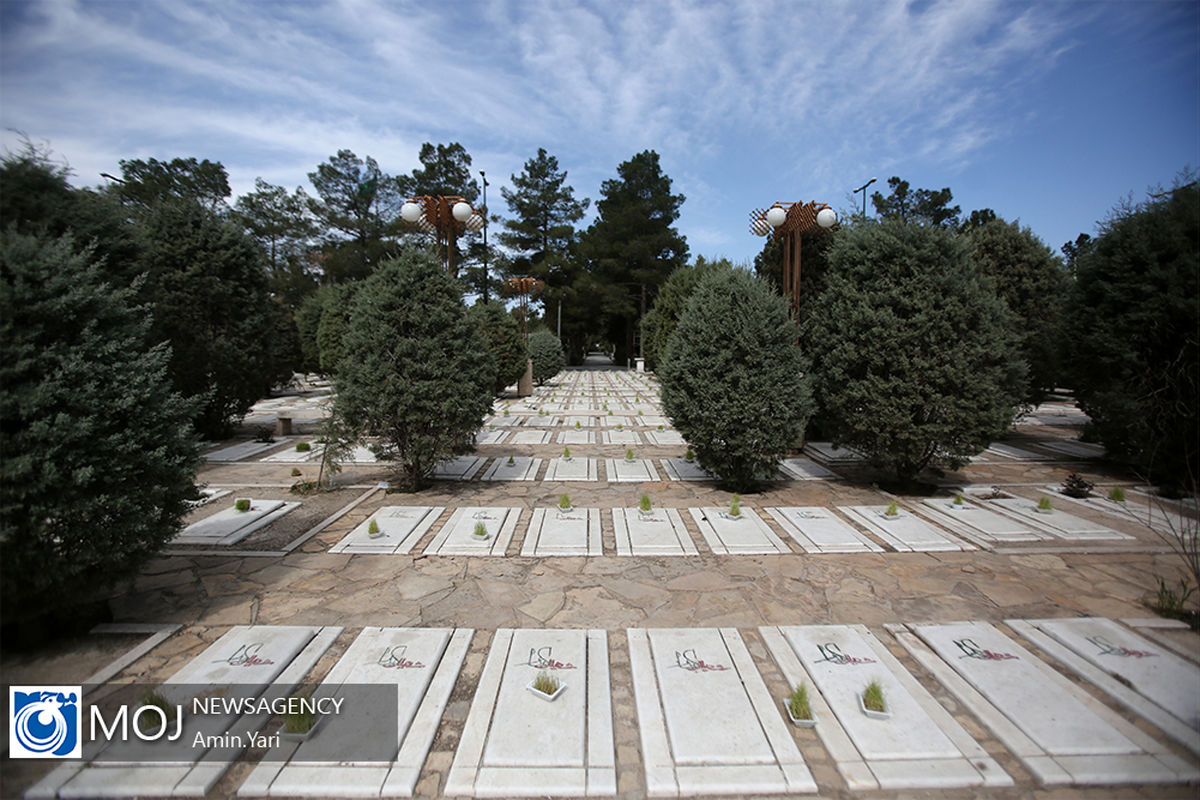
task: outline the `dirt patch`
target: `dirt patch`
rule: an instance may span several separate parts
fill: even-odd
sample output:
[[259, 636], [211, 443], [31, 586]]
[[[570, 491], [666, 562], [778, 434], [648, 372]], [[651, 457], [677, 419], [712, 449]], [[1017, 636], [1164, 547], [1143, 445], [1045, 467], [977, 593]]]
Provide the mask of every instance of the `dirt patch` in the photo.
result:
[[29, 650], [15, 650], [7, 647], [0, 659], [0, 677], [4, 683], [37, 685], [42, 684], [78, 684], [146, 639], [148, 634], [92, 634], [53, 641]]

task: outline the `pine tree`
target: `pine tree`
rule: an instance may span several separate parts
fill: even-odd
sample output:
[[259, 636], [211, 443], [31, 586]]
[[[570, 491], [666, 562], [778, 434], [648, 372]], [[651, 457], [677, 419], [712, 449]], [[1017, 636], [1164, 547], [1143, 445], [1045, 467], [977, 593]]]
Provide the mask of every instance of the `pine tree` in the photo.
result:
[[842, 228], [830, 250], [826, 288], [813, 304], [802, 335], [810, 356], [817, 400], [834, 442], [861, 451], [877, 465], [891, 470], [902, 480], [912, 480], [926, 466], [960, 468], [970, 456], [982, 451], [1010, 425], [1025, 382], [1025, 368], [1016, 348], [1015, 318], [996, 294], [994, 285], [971, 260], [967, 241], [946, 228], [887, 220]]
[[129, 290], [108, 285], [90, 250], [77, 250], [71, 237], [45, 240], [9, 231], [0, 232], [0, 358], [0, 485], [0, 594], [5, 622], [25, 619], [93, 599], [104, 589], [131, 575], [179, 529], [195, 491], [196, 445], [190, 422], [195, 407], [172, 392], [166, 346], [149, 347], [149, 319], [144, 307], [137, 307]]
[[494, 302], [485, 304], [481, 302], [470, 308], [469, 313], [479, 326], [487, 341], [489, 349], [497, 364], [497, 376], [493, 390], [498, 394], [508, 386], [518, 381], [524, 373], [528, 362], [528, 352], [517, 321], [506, 311], [501, 303]]
[[644, 151], [618, 166], [618, 178], [604, 181], [601, 190], [604, 197], [597, 204], [599, 216], [581, 237], [580, 249], [596, 282], [608, 335], [615, 347], [615, 360], [621, 364], [632, 354], [636, 322], [650, 306], [658, 288], [674, 270], [687, 262], [686, 239], [673, 226], [685, 197], [671, 193], [671, 179], [662, 172], [656, 151]]
[[692, 448], [699, 463], [736, 491], [750, 491], [772, 474], [780, 458], [798, 444], [812, 407], [811, 391], [805, 373], [805, 360], [796, 344], [797, 330], [789, 315], [787, 304], [767, 283], [742, 270], [715, 270], [698, 284], [684, 308], [660, 369], [663, 409]]
[[335, 381], [336, 391], [333, 410], [341, 428], [354, 437], [378, 437], [372, 448], [381, 459], [394, 462], [398, 485], [407, 490], [418, 490], [439, 460], [470, 450], [472, 438], [492, 404], [496, 367], [478, 324], [468, 316], [461, 300], [462, 285], [446, 273], [426, 254], [408, 252], [381, 265], [360, 288], [344, 339], [345, 355]]
[[1130, 463], [1152, 479], [1172, 489], [1194, 489], [1200, 470], [1200, 277], [1200, 186], [1193, 182], [1166, 192], [1142, 206], [1121, 208], [1102, 227], [1100, 237], [1081, 244], [1076, 261], [1076, 277], [1066, 316], [1069, 368], [1080, 405], [1092, 419], [1097, 434], [1111, 454]]
[[543, 328], [530, 333], [528, 346], [529, 356], [532, 361], [532, 377], [540, 385], [557, 375], [565, 365], [565, 357], [560, 341], [551, 333]]

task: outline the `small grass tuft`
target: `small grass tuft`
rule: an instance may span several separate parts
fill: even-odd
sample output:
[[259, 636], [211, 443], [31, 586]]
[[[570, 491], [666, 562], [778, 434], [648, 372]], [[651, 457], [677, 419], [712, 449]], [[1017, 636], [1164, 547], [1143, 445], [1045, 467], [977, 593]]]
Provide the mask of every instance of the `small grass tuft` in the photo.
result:
[[1110, 489], [1108, 493], [1108, 498], [1110, 501], [1122, 503], [1126, 501], [1126, 494], [1123, 488], [1124, 487], [1116, 486]]
[[1053, 510], [1053, 506], [1049, 497], [1043, 496], [1039, 498], [1037, 505], [1037, 509], [1044, 511], [1048, 511]]
[[537, 691], [547, 695], [552, 695], [560, 689], [561, 683], [558, 679], [550, 675], [544, 671], [540, 671], [535, 678], [533, 682], [533, 688]]
[[558, 507], [563, 510], [566, 510], [572, 508], [572, 503], [569, 494], [565, 493], [560, 496], [558, 503]]
[[372, 518], [369, 523], [368, 530], [368, 534], [375, 536], [375, 535], [379, 535], [380, 531], [379, 525], [376, 519]]
[[732, 497], [729, 512], [730, 517], [739, 517], [741, 514], [741, 499], [739, 494], [734, 493]]
[[897, 502], [893, 501], [887, 507], [885, 511], [885, 515], [890, 517], [894, 517], [899, 515], [899, 508]]
[[476, 522], [473, 531], [473, 536], [483, 539], [490, 538], [485, 525], [483, 522]]
[[882, 687], [878, 681], [871, 681], [864, 690], [863, 695], [863, 701], [864, 707], [871, 711], [882, 712], [886, 711], [883, 691]]
[[651, 497], [647, 494], [642, 494], [640, 499], [639, 510], [644, 513], [649, 513], [652, 509]]
[[802, 681], [798, 686], [793, 689], [788, 699], [788, 707], [791, 715], [797, 719], [807, 720], [813, 718], [812, 710], [810, 704], [806, 683]]
[[251, 507], [251, 500], [246, 498], [240, 498], [235, 501], [235, 509], [240, 512], [248, 512]]

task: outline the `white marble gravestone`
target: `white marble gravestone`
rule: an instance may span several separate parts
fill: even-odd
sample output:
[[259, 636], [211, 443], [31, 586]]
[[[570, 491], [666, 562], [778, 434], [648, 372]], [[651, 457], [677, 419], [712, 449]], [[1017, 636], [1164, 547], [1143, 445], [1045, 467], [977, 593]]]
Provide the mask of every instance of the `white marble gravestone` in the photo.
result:
[[1050, 513], [1041, 513], [1036, 510], [1036, 501], [1023, 498], [1001, 498], [987, 502], [993, 504], [1039, 529], [1064, 539], [1103, 540], [1133, 539], [1134, 537], [1116, 531], [1105, 526], [1054, 508]]
[[674, 430], [650, 430], [645, 432], [648, 441], [653, 444], [659, 446], [682, 446], [686, 445], [686, 441], [680, 433]]
[[603, 444], [622, 445], [639, 445], [642, 443], [640, 437], [636, 431], [625, 429], [620, 430], [612, 429], [602, 431]]
[[772, 554], [791, 553], [790, 549], [763, 521], [753, 509], [742, 508], [738, 517], [730, 516], [728, 508], [706, 507], [702, 508], [690, 508], [689, 512], [711, 550], [718, 555], [752, 554]]
[[543, 480], [548, 481], [558, 480], [563, 481], [598, 481], [598, 468], [596, 459], [573, 457], [569, 459], [563, 458], [549, 459], [547, 471]]
[[494, 428], [482, 430], [476, 434], [475, 440], [477, 445], [494, 445], [503, 443], [509, 435], [509, 431]]
[[[444, 507], [416, 506], [387, 506], [379, 509], [356, 527], [331, 548], [329, 552], [399, 554], [408, 553], [443, 513]], [[378, 524], [379, 534], [373, 537], [369, 531], [372, 519]]]
[[[455, 510], [450, 518], [440, 529], [424, 552], [428, 555], [452, 555], [503, 556], [521, 514], [521, 509], [506, 507], [463, 507]], [[487, 535], [483, 537], [474, 535], [477, 524], [482, 524]]]
[[802, 507], [770, 507], [766, 510], [780, 525], [807, 553], [846, 553], [883, 551], [882, 547], [838, 517], [829, 509], [818, 506]]
[[698, 555], [697, 550], [676, 509], [653, 509], [646, 514], [635, 508], [617, 508], [612, 510], [616, 548], [618, 556], [667, 555]]
[[769, 694], [736, 628], [710, 629], [629, 629], [627, 633], [648, 794], [653, 795], [698, 795], [814, 792], [818, 789], [783, 720], [779, 706]]
[[974, 550], [975, 546], [941, 531], [928, 522], [906, 510], [899, 509], [896, 518], [884, 519], [887, 506], [869, 506], [838, 507], [839, 511], [864, 525], [898, 551], [904, 552], [911, 551], [920, 552], [966, 550]]
[[238, 511], [235, 505], [188, 526], [173, 538], [172, 544], [202, 544], [225, 546], [234, 544], [300, 506], [300, 502], [252, 499], [250, 510]]
[[560, 431], [557, 438], [559, 442], [566, 445], [585, 444], [595, 444], [595, 432], [588, 430], [572, 430]]
[[596, 508], [563, 510], [556, 508], [539, 508], [533, 510], [531, 521], [522, 546], [521, 555], [529, 557], [556, 556], [602, 556], [602, 539], [600, 510]]
[[278, 442], [261, 442], [249, 441], [223, 447], [203, 454], [202, 458], [207, 461], [218, 462], [233, 462], [278, 446]]
[[636, 482], [659, 481], [659, 476], [652, 462], [648, 459], [636, 459], [630, 460], [607, 458], [605, 462], [607, 482]]
[[551, 437], [551, 432], [546, 430], [524, 430], [513, 433], [509, 440], [509, 444], [522, 444], [529, 445], [544, 444], [549, 442]]
[[780, 469], [789, 477], [799, 480], [836, 480], [840, 476], [825, 467], [807, 458], [789, 458], [783, 460], [780, 465]]
[[[988, 785], [997, 786], [1012, 785], [1012, 779], [864, 626], [831, 626], [760, 628], [760, 632], [791, 686], [807, 681], [811, 704], [818, 721], [817, 731], [851, 789], [900, 789]], [[879, 681], [891, 718], [873, 719], [864, 713], [858, 700], [868, 681]]]
[[435, 479], [452, 480], [470, 480], [484, 465], [486, 459], [476, 456], [458, 456], [436, 464], [430, 476]]
[[700, 466], [696, 460], [689, 461], [685, 458], [668, 458], [660, 460], [664, 470], [670, 480], [715, 480], [715, 476]]
[[481, 480], [488, 481], [508, 480], [525, 481], [535, 480], [543, 459], [520, 456], [512, 456], [510, 465], [509, 458], [496, 458], [482, 475]]
[[927, 498], [922, 501], [922, 506], [933, 514], [939, 522], [952, 530], [962, 533], [961, 527], [968, 529], [966, 535], [973, 535], [990, 542], [1020, 542], [1045, 540], [1048, 536], [1027, 523], [990, 511], [986, 508], [966, 500], [961, 505], [955, 506], [951, 498]]
[[[615, 759], [606, 632], [602, 630], [557, 630], [501, 629], [496, 632], [447, 779], [445, 794], [479, 796], [613, 795], [616, 791]], [[535, 696], [527, 687], [540, 672], [555, 678], [565, 687], [553, 702]]]
[[924, 644], [924, 648], [901, 635], [901, 642], [1013, 751], [1027, 768], [1044, 783], [1115, 784], [1183, 781], [1200, 774], [1149, 736], [1063, 677], [993, 626], [982, 621], [909, 626]]
[[[274, 749], [252, 772], [237, 793], [242, 797], [276, 796], [329, 797], [411, 795], [473, 634], [469, 629], [366, 628], [360, 633], [315, 692], [315, 696], [338, 696], [341, 685], [389, 685], [395, 687], [396, 707], [372, 709], [376, 714], [357, 712], [326, 719], [311, 739], [298, 745], [286, 741]], [[384, 744], [376, 740], [382, 729], [396, 734], [396, 742]], [[363, 716], [378, 716], [383, 724], [372, 725]], [[366, 757], [386, 749], [389, 754], [386, 758]], [[381, 718], [389, 714], [395, 722]]]

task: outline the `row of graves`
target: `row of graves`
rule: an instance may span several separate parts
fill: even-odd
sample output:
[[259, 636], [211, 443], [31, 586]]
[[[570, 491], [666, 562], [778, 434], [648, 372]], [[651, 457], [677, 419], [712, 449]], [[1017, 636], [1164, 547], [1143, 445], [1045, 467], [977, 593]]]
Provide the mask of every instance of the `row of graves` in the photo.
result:
[[[1013, 786], [1017, 780], [1046, 786], [1186, 783], [1200, 780], [1200, 665], [1156, 631], [1162, 621], [1091, 618], [892, 624], [877, 632], [861, 625], [766, 626], [758, 628], [554, 629], [342, 628], [305, 626], [240, 626], [230, 629], [157, 688], [166, 707], [180, 710], [165, 729], [181, 735], [147, 740], [89, 742], [81, 760], [64, 762], [26, 793], [27, 798], [205, 796], [238, 760], [250, 762], [238, 772], [237, 797], [411, 797], [441, 725], [460, 730], [441, 793], [450, 796], [609, 796], [616, 795], [621, 769], [615, 756], [614, 689], [633, 696], [644, 789], [649, 796], [800, 794], [821, 791]], [[269, 703], [303, 696], [319, 711], [289, 733], [292, 716], [273, 713]], [[822, 747], [836, 767], [837, 780], [820, 785], [803, 753]], [[481, 672], [465, 688], [462, 667], [473, 640], [486, 655]], [[455, 687], [470, 703], [464, 720], [442, 721]], [[623, 638], [620, 676], [611, 657], [611, 636]], [[336, 642], [341, 655], [319, 671], [313, 668]], [[977, 724], [993, 738], [990, 751], [967, 729]], [[802, 687], [804, 703], [793, 703], [788, 691]], [[896, 653], [907, 654], [918, 669], [907, 668]], [[953, 712], [937, 695], [958, 701]]]

